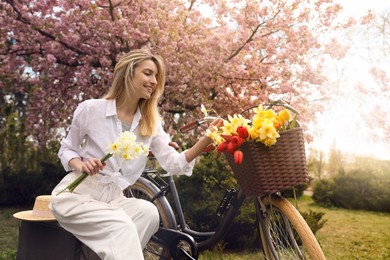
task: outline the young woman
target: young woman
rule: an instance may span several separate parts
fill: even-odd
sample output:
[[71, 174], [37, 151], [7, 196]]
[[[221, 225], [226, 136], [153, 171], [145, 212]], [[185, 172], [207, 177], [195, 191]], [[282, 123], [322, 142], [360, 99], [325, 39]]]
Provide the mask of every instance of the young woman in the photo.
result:
[[[184, 152], [178, 153], [173, 147], [169, 146], [170, 139], [163, 129], [157, 107], [158, 100], [163, 92], [165, 81], [165, 70], [164, 63], [161, 57], [150, 53], [144, 49], [138, 49], [130, 52], [122, 57], [115, 67], [112, 85], [107, 95], [102, 99], [93, 99], [82, 102], [75, 111], [70, 130], [66, 138], [61, 141], [61, 147], [58, 154], [64, 167], [67, 171], [71, 170], [53, 190], [52, 195], [51, 209], [59, 224], [65, 229], [74, 234], [77, 238], [94, 251], [103, 259], [113, 259], [117, 260], [126, 259], [143, 259], [142, 251], [151, 236], [157, 231], [159, 224], [159, 217], [157, 209], [152, 203], [141, 199], [127, 198], [123, 195], [123, 190], [136, 181], [140, 176], [146, 164], [146, 155], [120, 164], [119, 158], [112, 157], [103, 164], [100, 160], [107, 152], [107, 146], [116, 140], [120, 133], [124, 131], [131, 131], [137, 136], [136, 141], [141, 142], [151, 150], [161, 166], [170, 173], [191, 175], [194, 164], [194, 160], [212, 140], [204, 135], [194, 146]], [[90, 175], [72, 192], [67, 191], [56, 195], [78, 177], [83, 171]], [[216, 120], [209, 126], [222, 126], [222, 120]]]

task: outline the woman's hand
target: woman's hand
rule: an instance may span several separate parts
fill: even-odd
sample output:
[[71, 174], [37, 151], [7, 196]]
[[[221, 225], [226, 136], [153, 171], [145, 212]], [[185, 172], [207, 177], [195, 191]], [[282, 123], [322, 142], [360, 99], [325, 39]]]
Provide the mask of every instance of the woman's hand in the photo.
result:
[[91, 158], [85, 161], [83, 161], [79, 158], [74, 158], [69, 161], [69, 166], [75, 170], [76, 171], [81, 173], [84, 172], [91, 176], [98, 173], [103, 169], [106, 164], [101, 162], [100, 159], [96, 158]]
[[91, 158], [84, 162], [84, 164], [81, 169], [81, 172], [85, 172], [91, 176], [95, 174], [97, 174], [102, 170], [105, 165], [105, 164], [100, 161], [100, 159], [96, 158]]
[[[210, 137], [206, 136], [204, 136], [199, 139], [197, 143], [186, 151], [185, 154], [187, 162], [191, 162], [193, 160], [205, 150], [208, 146], [212, 145], [213, 141]], [[209, 128], [210, 131], [215, 131], [215, 128], [219, 129], [223, 124], [223, 120], [219, 118], [210, 123]]]
[[211, 131], [215, 131], [215, 128], [219, 129], [219, 128], [223, 126], [223, 120], [220, 118], [218, 118], [216, 119], [210, 123], [209, 127], [207, 128]]

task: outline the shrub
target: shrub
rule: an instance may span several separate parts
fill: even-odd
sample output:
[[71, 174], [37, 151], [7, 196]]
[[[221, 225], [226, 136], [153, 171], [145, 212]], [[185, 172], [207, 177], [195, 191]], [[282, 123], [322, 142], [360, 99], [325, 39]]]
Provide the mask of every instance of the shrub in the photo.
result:
[[307, 211], [309, 212], [300, 212], [302, 216], [305, 220], [314, 234], [324, 226], [327, 221], [326, 219], [322, 219], [325, 213], [323, 212], [319, 212], [311, 210]]
[[[286, 198], [298, 198], [302, 196], [305, 190], [309, 187], [309, 183], [304, 183], [302, 184], [296, 185], [295, 187], [282, 191], [282, 196]], [[295, 191], [295, 195], [294, 197], [294, 193]]]
[[6, 172], [2, 173], [4, 182], [0, 186], [0, 206], [25, 205], [33, 205], [36, 196], [46, 194], [51, 194], [52, 190], [65, 174], [65, 172], [59, 164], [54, 164], [47, 162], [41, 162], [41, 169], [34, 171]]
[[318, 204], [325, 206], [333, 206], [351, 209], [371, 210], [374, 211], [390, 212], [390, 190], [387, 188], [390, 187], [390, 176], [385, 173], [376, 173], [372, 171], [358, 169], [360, 170], [354, 170], [344, 175], [340, 175], [328, 180], [322, 180], [316, 183], [313, 190], [313, 200]]
[[331, 179], [323, 179], [315, 182], [313, 190], [313, 194], [312, 197], [316, 204], [321, 205], [319, 206], [329, 207], [333, 206], [332, 200], [334, 187], [335, 185], [333, 180]]

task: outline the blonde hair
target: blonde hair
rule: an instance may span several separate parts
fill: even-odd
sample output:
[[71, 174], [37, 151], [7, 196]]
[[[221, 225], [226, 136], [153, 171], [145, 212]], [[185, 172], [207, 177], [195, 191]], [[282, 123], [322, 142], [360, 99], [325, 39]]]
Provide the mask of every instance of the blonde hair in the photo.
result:
[[129, 99], [131, 98], [130, 89], [132, 86], [132, 80], [136, 66], [143, 61], [150, 60], [154, 62], [158, 69], [158, 73], [156, 78], [157, 82], [156, 88], [149, 99], [141, 99], [139, 102], [140, 111], [142, 116], [139, 127], [139, 134], [143, 136], [150, 136], [155, 134], [157, 129], [157, 125], [160, 121], [161, 117], [158, 111], [158, 101], [162, 94], [163, 94], [165, 82], [165, 65], [162, 57], [160, 56], [151, 54], [147, 49], [138, 49], [137, 50], [133, 50], [121, 57], [114, 69], [112, 85], [105, 97], [107, 99], [117, 99], [123, 95], [126, 95]]

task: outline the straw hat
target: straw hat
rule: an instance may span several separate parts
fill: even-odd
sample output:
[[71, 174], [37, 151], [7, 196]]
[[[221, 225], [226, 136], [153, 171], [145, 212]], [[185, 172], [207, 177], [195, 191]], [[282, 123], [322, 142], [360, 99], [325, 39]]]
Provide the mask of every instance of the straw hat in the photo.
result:
[[16, 218], [21, 220], [34, 221], [56, 221], [56, 220], [51, 211], [49, 208], [49, 205], [51, 201], [51, 196], [49, 195], [41, 195], [37, 197], [36, 197], [34, 205], [33, 210], [24, 211], [18, 212], [13, 215]]

